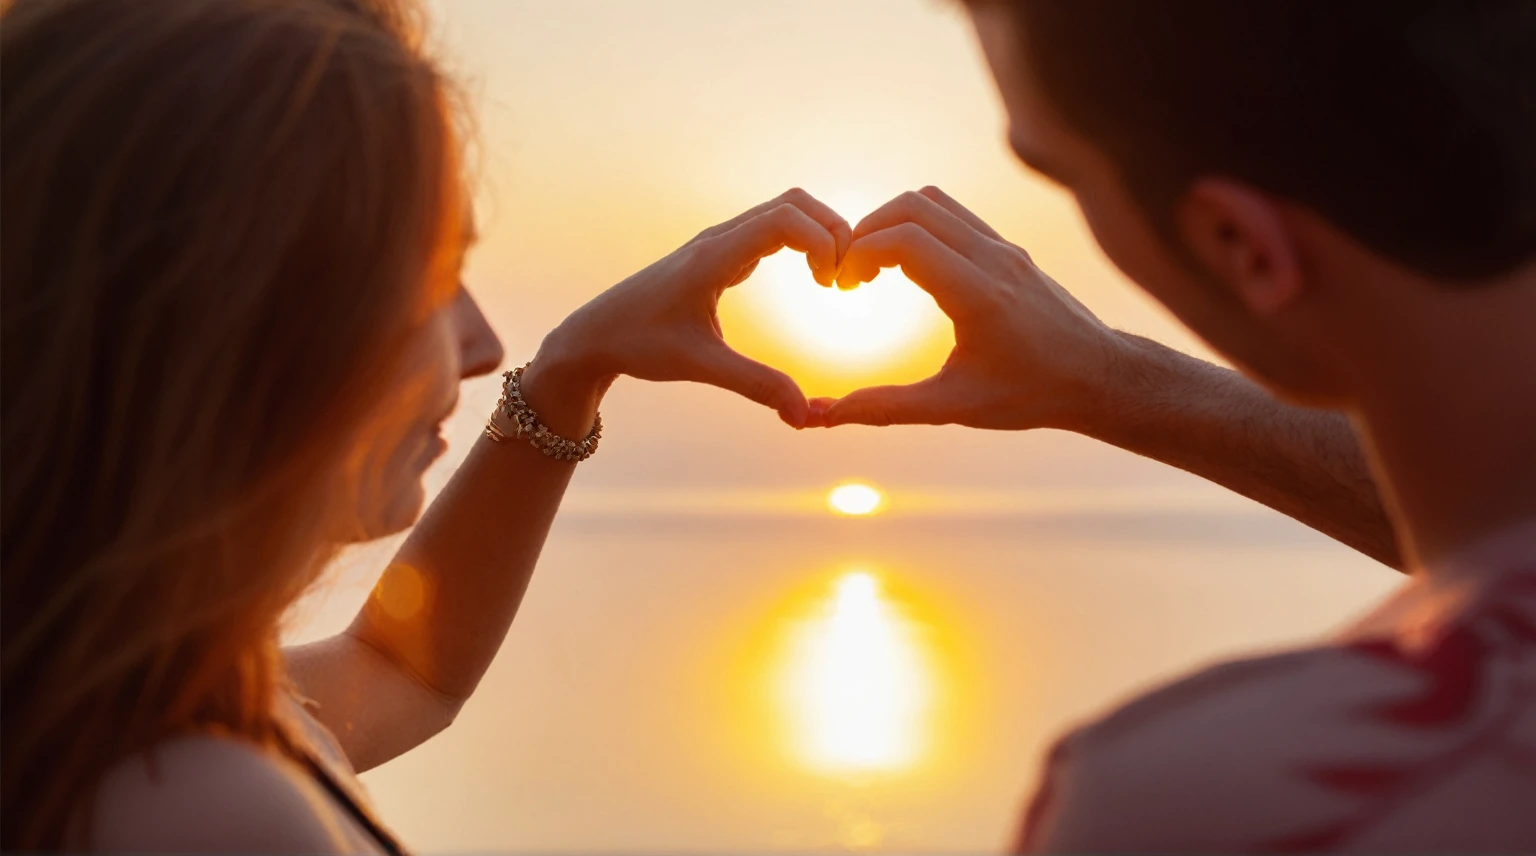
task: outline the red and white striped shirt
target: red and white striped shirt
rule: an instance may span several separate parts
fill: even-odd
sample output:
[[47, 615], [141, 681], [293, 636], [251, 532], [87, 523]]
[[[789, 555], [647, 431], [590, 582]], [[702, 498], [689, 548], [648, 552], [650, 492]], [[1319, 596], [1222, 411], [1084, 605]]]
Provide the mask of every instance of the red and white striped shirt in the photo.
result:
[[1536, 521], [1421, 571], [1381, 607], [1341, 635], [1316, 647], [1220, 665], [1151, 693], [1060, 740], [1048, 758], [1042, 784], [1027, 812], [1017, 848], [1029, 852], [1226, 851], [1536, 852]]

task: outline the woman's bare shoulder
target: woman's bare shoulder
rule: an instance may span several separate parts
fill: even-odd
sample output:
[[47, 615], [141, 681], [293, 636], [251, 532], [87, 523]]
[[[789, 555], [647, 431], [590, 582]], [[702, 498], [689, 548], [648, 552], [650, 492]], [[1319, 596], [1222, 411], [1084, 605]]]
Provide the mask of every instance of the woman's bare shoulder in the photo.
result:
[[103, 780], [94, 809], [90, 846], [102, 851], [171, 852], [336, 852], [351, 849], [324, 792], [297, 764], [246, 743], [209, 736], [187, 736], [160, 745], [151, 756], [136, 756], [116, 766]]

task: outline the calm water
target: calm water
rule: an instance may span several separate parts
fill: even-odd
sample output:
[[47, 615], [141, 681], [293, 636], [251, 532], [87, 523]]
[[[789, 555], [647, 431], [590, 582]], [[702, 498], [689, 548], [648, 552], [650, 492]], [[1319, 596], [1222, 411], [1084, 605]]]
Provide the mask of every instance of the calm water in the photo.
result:
[[[608, 851], [995, 850], [1008, 838], [1052, 736], [1128, 694], [1218, 658], [1300, 641], [1336, 627], [1397, 584], [1397, 575], [1271, 513], [1215, 491], [1197, 496], [1041, 494], [956, 497], [894, 490], [890, 512], [870, 519], [837, 518], [800, 494], [615, 494], [596, 491], [572, 495], [503, 651], [455, 726], [426, 745], [363, 778], [405, 841], [422, 850]], [[300, 609], [292, 635], [301, 639], [345, 624], [387, 548], [350, 556], [318, 599]]]

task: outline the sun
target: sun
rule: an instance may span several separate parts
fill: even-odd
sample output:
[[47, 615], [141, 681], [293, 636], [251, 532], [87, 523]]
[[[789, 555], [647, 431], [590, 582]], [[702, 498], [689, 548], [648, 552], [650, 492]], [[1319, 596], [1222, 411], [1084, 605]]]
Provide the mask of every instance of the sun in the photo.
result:
[[873, 282], [851, 290], [819, 287], [810, 278], [803, 258], [794, 253], [782, 253], [763, 261], [756, 275], [772, 286], [756, 292], [759, 306], [775, 329], [781, 331], [784, 344], [801, 352], [844, 365], [866, 367], [883, 363], [932, 331], [943, 320], [930, 297], [896, 270], [886, 270]]
[[848, 482], [836, 486], [829, 493], [827, 499], [828, 506], [836, 513], [849, 516], [864, 516], [873, 514], [882, 509], [886, 499], [881, 491], [870, 485], [857, 482]]
[[[746, 355], [788, 371], [812, 395], [838, 395], [871, 383], [899, 383], [917, 381], [938, 369], [953, 343], [952, 326], [927, 293], [895, 269], [884, 270], [874, 281], [848, 291], [816, 285], [801, 254], [785, 250], [762, 261], [750, 280], [727, 293], [720, 306], [727, 340]], [[820, 196], [853, 225], [876, 206], [857, 196], [829, 194]]]

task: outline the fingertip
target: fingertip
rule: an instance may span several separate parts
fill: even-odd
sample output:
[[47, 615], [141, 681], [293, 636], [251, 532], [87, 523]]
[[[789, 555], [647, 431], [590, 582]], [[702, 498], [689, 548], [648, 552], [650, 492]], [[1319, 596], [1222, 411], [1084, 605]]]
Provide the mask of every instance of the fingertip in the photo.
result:
[[853, 241], [853, 229], [846, 221], [840, 221], [832, 228], [838, 265], [840, 266], [842, 261]]
[[779, 372], [780, 388], [777, 410], [782, 421], [798, 430], [806, 426], [809, 408], [808, 400], [796, 382], [786, 374]]
[[806, 427], [829, 427], [827, 416], [828, 411], [837, 399], [827, 397], [819, 397], [808, 400]]
[[818, 261], [818, 265], [826, 274], [826, 280], [829, 285], [834, 281], [842, 266], [842, 255], [836, 245], [826, 248], [826, 256]]
[[845, 268], [837, 276], [836, 283], [839, 288], [845, 290], [853, 290], [863, 284], [871, 281], [879, 275], [880, 269], [876, 268], [866, 275], [857, 270]]
[[829, 286], [834, 282], [836, 274], [836, 269], [830, 270], [819, 267], [815, 260], [811, 256], [807, 256], [806, 259], [808, 267], [815, 282], [824, 287]]
[[782, 421], [791, 427], [798, 430], [808, 427], [808, 407], [802, 399], [799, 403], [791, 403], [778, 409], [778, 414]]

